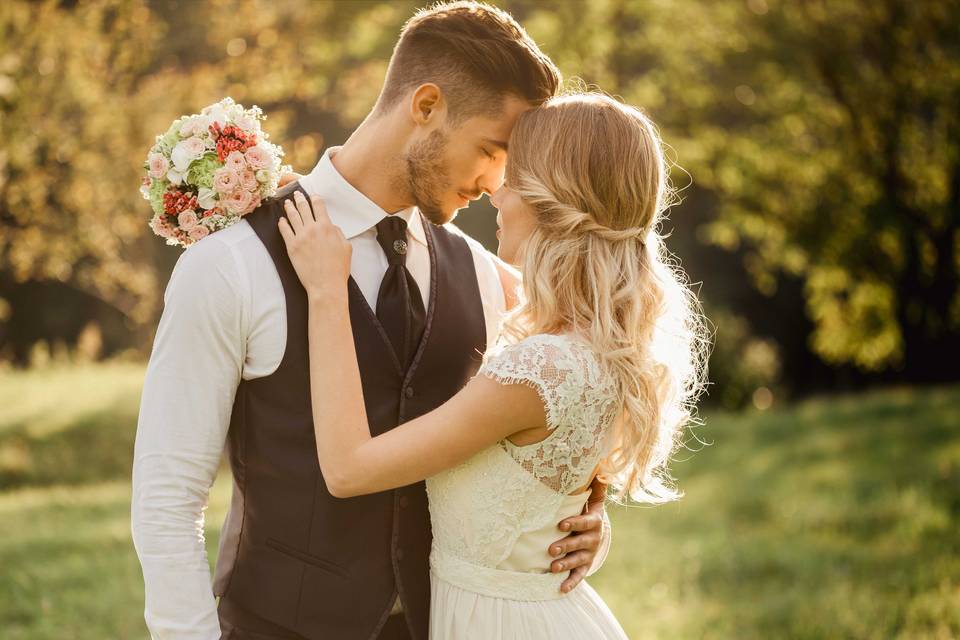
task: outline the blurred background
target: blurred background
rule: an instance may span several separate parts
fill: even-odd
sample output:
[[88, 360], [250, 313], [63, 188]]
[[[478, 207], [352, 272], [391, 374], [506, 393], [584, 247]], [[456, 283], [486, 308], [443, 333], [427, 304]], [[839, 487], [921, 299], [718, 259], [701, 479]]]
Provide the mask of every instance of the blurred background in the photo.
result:
[[[591, 580], [634, 638], [958, 638], [960, 632], [960, 173], [960, 3], [883, 0], [501, 0], [564, 72], [645, 109], [661, 127], [683, 198], [666, 223], [670, 245], [700, 293], [716, 336], [702, 426], [691, 430], [673, 468], [687, 497], [663, 508], [612, 507], [615, 545], [603, 571]], [[399, 28], [423, 1], [5, 1], [0, 4], [0, 637], [12, 639], [145, 638], [142, 579], [129, 534], [130, 469], [140, 389], [167, 277], [181, 250], [167, 246], [146, 228], [151, 212], [137, 190], [146, 151], [173, 119], [228, 96], [267, 112], [266, 129], [298, 173], [308, 172], [325, 147], [343, 142], [374, 102]], [[485, 198], [459, 215], [458, 224], [493, 249], [493, 210]], [[221, 472], [207, 513], [206, 530], [211, 563], [230, 490]]]

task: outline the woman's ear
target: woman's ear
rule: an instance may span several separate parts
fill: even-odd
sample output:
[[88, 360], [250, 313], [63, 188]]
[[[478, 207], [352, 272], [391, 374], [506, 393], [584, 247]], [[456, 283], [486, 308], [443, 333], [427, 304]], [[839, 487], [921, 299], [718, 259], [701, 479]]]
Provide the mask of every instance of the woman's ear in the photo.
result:
[[442, 91], [438, 86], [432, 83], [425, 83], [417, 88], [412, 95], [410, 103], [410, 114], [416, 124], [427, 125], [437, 122], [445, 114], [446, 104]]

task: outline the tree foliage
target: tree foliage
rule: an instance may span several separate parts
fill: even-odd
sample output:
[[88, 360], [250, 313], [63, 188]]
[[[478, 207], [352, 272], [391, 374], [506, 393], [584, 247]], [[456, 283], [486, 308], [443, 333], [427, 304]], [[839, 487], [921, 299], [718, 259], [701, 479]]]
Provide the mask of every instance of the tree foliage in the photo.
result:
[[[498, 4], [512, 11], [565, 72], [647, 110], [657, 122], [683, 170], [673, 172], [680, 187], [692, 180], [688, 203], [674, 209], [672, 223], [685, 261], [717, 246], [742, 260], [752, 286], [770, 296], [788, 279], [802, 282], [802, 306], [812, 323], [808, 346], [830, 365], [851, 365], [866, 371], [900, 370], [909, 380], [955, 377], [943, 353], [960, 350], [960, 302], [957, 249], [960, 220], [960, 2], [929, 3], [855, 0], [569, 1], [510, 0]], [[265, 125], [296, 168], [307, 170], [325, 145], [340, 141], [373, 104], [398, 30], [419, 2], [212, 1], [208, 2], [121, 0], [74, 2], [10, 0], [0, 6], [0, 296], [16, 300], [15, 289], [53, 281], [117, 309], [132, 327], [149, 330], [160, 307], [162, 282], [176, 254], [148, 234], [146, 206], [137, 193], [140, 165], [153, 137], [175, 118], [228, 95], [245, 104], [258, 103], [271, 116]], [[39, 311], [0, 305], [0, 320], [31, 322]], [[725, 306], [724, 293], [712, 289], [706, 264], [703, 294], [716, 307]], [[756, 310], [736, 309], [748, 319]]]
[[540, 11], [529, 23], [557, 36], [548, 50], [566, 58], [564, 68], [582, 69], [584, 78], [651, 111], [699, 188], [709, 191], [717, 204], [711, 220], [699, 230], [701, 239], [732, 250], [744, 250], [746, 268], [760, 291], [772, 293], [783, 276], [802, 278], [807, 311], [815, 325], [810, 345], [825, 361], [875, 370], [898, 366], [912, 379], [955, 377], [953, 366], [938, 354], [960, 349], [960, 299], [957, 250], [960, 215], [960, 8], [957, 2], [923, 3], [808, 0], [793, 2], [723, 0], [707, 3], [609, 1], [563, 5], [564, 11]]

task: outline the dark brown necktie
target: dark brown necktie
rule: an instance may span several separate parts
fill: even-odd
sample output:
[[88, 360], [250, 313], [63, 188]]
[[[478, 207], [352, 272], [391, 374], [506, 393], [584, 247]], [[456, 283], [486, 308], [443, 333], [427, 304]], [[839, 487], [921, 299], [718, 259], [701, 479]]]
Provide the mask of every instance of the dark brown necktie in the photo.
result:
[[376, 225], [378, 241], [388, 260], [388, 266], [379, 289], [376, 310], [377, 317], [387, 334], [404, 371], [409, 366], [419, 344], [425, 325], [425, 310], [420, 291], [416, 282], [405, 266], [405, 262], [408, 246], [406, 235], [407, 223], [397, 215], [389, 215]]

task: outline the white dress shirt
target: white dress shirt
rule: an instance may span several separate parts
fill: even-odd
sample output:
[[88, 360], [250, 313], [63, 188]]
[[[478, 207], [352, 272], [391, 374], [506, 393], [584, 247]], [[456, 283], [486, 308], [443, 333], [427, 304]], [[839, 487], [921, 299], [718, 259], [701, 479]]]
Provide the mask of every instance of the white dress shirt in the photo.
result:
[[[220, 629], [203, 537], [204, 509], [223, 453], [236, 389], [240, 382], [270, 375], [279, 366], [286, 343], [285, 298], [273, 261], [248, 222], [244, 220], [211, 235], [187, 249], [177, 262], [164, 295], [164, 309], [157, 331], [143, 389], [133, 463], [132, 533], [145, 580], [145, 618], [152, 637], [157, 640], [219, 640]], [[353, 245], [351, 273], [373, 310], [388, 261], [376, 239], [375, 225], [388, 214], [348, 183], [330, 162], [335, 148], [326, 151], [312, 172], [299, 181], [308, 194], [322, 196], [331, 219]], [[447, 229], [464, 236], [472, 252], [483, 307], [488, 346], [494, 344], [506, 302], [493, 255], [450, 224]], [[408, 222], [409, 246], [406, 263], [421, 292], [426, 307], [430, 292], [430, 264], [421, 215], [413, 208], [398, 213]]]

